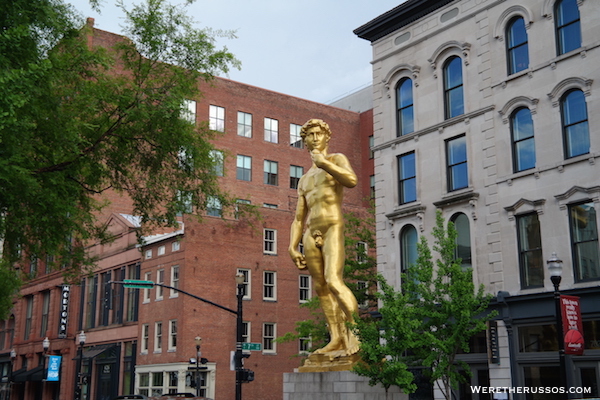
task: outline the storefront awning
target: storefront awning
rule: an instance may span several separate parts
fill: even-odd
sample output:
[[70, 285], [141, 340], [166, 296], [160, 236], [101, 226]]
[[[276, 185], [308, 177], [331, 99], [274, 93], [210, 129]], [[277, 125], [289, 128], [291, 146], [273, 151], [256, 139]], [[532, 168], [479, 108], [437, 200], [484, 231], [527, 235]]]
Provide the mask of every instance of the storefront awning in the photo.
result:
[[45, 369], [44, 366], [38, 366], [29, 370], [21, 369], [14, 372], [11, 378], [13, 382], [17, 382], [17, 383], [21, 382], [32, 381], [43, 381]]
[[[92, 359], [105, 352], [114, 348], [116, 346], [114, 345], [103, 345], [99, 346], [96, 346], [92, 348], [83, 351], [83, 359]], [[72, 360], [79, 360], [80, 357], [79, 354]]]

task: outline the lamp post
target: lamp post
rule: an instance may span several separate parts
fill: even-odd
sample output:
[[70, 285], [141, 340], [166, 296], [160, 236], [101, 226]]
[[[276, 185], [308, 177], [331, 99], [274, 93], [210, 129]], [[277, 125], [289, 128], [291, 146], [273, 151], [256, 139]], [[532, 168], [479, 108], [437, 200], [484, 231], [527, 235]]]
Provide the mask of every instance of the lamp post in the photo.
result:
[[200, 397], [200, 373], [201, 351], [201, 343], [202, 339], [200, 336], [196, 336], [194, 340], [195, 340], [196, 348], [196, 397]]
[[560, 300], [560, 294], [559, 287], [561, 282], [562, 270], [562, 261], [557, 257], [556, 253], [553, 252], [551, 256], [547, 261], [547, 265], [551, 281], [554, 287], [554, 295], [556, 319], [557, 328], [556, 326], [558, 345], [559, 360], [560, 376], [560, 382], [562, 387], [566, 387], [567, 383], [565, 354], [564, 347], [564, 337], [562, 316]]
[[[47, 373], [46, 371], [47, 365], [47, 353], [49, 349], [50, 345], [50, 341], [48, 337], [45, 337], [42, 342], [44, 361], [43, 359], [44, 375], [48, 374]], [[44, 376], [42, 384], [42, 394], [43, 392], [46, 384], [45, 383], [46, 379]], [[43, 393], [42, 396], [43, 398]]]
[[78, 362], [75, 376], [75, 380], [74, 399], [76, 400], [80, 400], [82, 396], [82, 391], [81, 374], [83, 359], [83, 348], [85, 344], [86, 340], [86, 336], [83, 330], [77, 336], [79, 342], [78, 357]]
[[[10, 368], [9, 384], [9, 393], [11, 393], [12, 381], [13, 377], [14, 367], [15, 360], [17, 356], [16, 350], [13, 347], [10, 352], [10, 359], [11, 365], [10, 363], [11, 370]], [[10, 399], [10, 394], [9, 397]]]
[[245, 276], [242, 274], [237, 274], [235, 278], [237, 286], [237, 316], [236, 339], [235, 364], [236, 388], [236, 400], [241, 400], [242, 398], [242, 347], [243, 320], [242, 301], [244, 294], [244, 286]]

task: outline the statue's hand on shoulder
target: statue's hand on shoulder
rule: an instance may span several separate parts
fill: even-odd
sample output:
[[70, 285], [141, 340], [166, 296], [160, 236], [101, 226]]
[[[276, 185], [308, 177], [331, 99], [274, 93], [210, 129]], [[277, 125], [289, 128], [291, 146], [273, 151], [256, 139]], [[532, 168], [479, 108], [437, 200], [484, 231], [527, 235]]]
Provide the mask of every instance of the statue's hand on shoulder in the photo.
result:
[[298, 269], [302, 270], [307, 268], [306, 262], [305, 258], [303, 254], [296, 250], [290, 250], [290, 255], [292, 259], [293, 263], [294, 262]]

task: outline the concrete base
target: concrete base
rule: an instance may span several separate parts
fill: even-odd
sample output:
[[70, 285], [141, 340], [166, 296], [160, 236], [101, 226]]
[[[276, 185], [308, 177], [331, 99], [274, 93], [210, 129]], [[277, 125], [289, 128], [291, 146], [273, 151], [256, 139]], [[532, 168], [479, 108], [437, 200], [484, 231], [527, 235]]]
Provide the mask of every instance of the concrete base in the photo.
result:
[[408, 395], [400, 392], [400, 389], [396, 387], [390, 387], [386, 396], [385, 389], [381, 386], [370, 386], [368, 383], [368, 378], [359, 376], [350, 371], [335, 371], [333, 372], [318, 372], [284, 373], [283, 382], [283, 400], [408, 400]]

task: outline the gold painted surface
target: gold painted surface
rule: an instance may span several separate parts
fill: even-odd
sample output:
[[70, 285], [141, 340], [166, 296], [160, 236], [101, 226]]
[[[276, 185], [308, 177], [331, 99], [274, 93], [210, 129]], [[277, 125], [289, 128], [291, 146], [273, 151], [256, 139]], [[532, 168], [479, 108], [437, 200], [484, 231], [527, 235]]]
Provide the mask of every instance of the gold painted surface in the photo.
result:
[[[305, 363], [305, 368], [326, 368], [319, 371], [343, 370], [352, 368], [348, 358], [359, 351], [359, 342], [356, 336], [346, 328], [346, 323], [353, 321], [353, 315], [359, 312], [356, 298], [343, 281], [343, 271], [345, 255], [344, 242], [344, 222], [342, 210], [343, 189], [356, 187], [357, 177], [345, 155], [341, 154], [329, 154], [328, 149], [331, 133], [328, 125], [321, 120], [311, 119], [302, 128], [300, 133], [312, 159], [312, 166], [301, 178], [298, 185], [298, 202], [295, 217], [291, 227], [289, 251], [291, 258], [299, 269], [308, 269], [312, 277], [314, 286], [326, 319], [331, 340], [328, 344], [314, 352]], [[297, 250], [301, 239], [304, 247], [304, 255]], [[330, 368], [344, 367], [341, 369]]]

